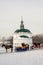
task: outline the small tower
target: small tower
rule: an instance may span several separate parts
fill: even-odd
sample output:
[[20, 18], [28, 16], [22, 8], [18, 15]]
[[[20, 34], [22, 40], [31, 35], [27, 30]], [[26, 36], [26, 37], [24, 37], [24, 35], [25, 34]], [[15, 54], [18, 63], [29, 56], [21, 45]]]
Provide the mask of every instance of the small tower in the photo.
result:
[[23, 18], [21, 16], [21, 20], [20, 29], [24, 29]]

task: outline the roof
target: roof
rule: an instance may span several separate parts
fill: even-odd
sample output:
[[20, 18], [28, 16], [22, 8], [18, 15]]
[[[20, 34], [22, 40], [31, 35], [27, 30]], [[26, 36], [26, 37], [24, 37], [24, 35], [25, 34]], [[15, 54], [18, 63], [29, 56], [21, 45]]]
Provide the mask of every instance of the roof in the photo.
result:
[[30, 30], [26, 29], [18, 29], [14, 32], [18, 33], [21, 32], [26, 32], [31, 33]]
[[28, 36], [22, 35], [19, 37], [26, 38], [30, 38]]

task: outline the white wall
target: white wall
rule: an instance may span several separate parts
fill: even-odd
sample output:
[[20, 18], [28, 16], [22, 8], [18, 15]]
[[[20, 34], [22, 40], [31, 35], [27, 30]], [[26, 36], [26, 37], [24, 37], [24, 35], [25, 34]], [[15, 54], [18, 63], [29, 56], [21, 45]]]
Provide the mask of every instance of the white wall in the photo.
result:
[[[28, 33], [15, 33], [13, 36], [13, 47], [16, 46], [21, 46], [21, 42], [22, 44], [23, 42], [30, 45], [31, 47], [32, 45], [32, 34]], [[21, 38], [20, 35], [25, 35], [29, 37], [30, 38]]]

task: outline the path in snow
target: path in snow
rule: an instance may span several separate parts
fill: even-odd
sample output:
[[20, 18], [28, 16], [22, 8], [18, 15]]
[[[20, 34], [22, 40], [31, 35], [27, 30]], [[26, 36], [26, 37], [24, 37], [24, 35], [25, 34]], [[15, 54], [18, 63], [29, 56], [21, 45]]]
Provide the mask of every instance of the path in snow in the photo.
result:
[[39, 49], [41, 50], [35, 50], [23, 52], [18, 52], [16, 53], [17, 52], [13, 53], [8, 53], [0, 54], [0, 65], [43, 65], [43, 49]]

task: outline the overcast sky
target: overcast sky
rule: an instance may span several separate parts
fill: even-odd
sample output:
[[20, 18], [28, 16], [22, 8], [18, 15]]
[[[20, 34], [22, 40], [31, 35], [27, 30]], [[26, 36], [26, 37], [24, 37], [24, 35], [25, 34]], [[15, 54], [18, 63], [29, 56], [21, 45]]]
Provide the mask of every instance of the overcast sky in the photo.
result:
[[13, 34], [16, 29], [19, 29], [20, 22], [21, 20], [21, 16], [23, 16], [23, 20], [25, 25], [25, 28], [29, 29], [33, 34], [39, 34], [43, 33], [43, 0], [0, 0], [0, 36], [9, 36]]

